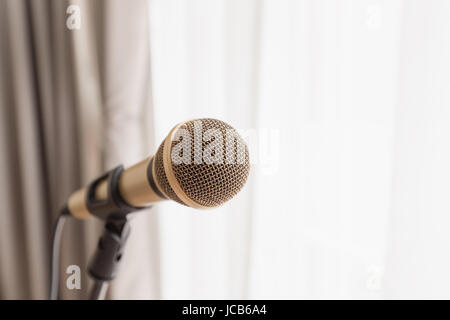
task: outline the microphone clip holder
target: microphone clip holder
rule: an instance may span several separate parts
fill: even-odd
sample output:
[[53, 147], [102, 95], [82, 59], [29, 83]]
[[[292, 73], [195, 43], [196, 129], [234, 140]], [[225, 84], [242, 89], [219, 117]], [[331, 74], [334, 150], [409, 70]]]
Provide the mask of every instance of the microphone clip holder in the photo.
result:
[[[120, 194], [119, 187], [119, 180], [120, 176], [124, 170], [124, 165], [120, 165], [94, 180], [87, 188], [86, 197], [86, 206], [89, 212], [101, 219], [106, 220], [111, 217], [116, 218], [125, 218], [128, 213], [134, 212], [148, 207], [135, 207], [128, 204], [124, 201]], [[105, 180], [107, 181], [107, 199], [97, 199], [96, 192], [98, 185]]]
[[[122, 164], [93, 181], [87, 188], [86, 201], [87, 210], [100, 219], [106, 220], [103, 233], [98, 243], [96, 251], [89, 266], [89, 275], [94, 279], [94, 286], [91, 293], [91, 299], [98, 300], [104, 299], [108, 287], [109, 281], [113, 280], [117, 275], [124, 249], [125, 244], [130, 234], [130, 228], [128, 219], [129, 213], [152, 207], [134, 207], [127, 204], [120, 195], [118, 183], [120, 176], [124, 169]], [[95, 192], [98, 185], [107, 178], [107, 198], [103, 200], [97, 200]]]
[[93, 300], [103, 300], [105, 297], [109, 281], [113, 280], [117, 275], [124, 250], [125, 245], [130, 233], [130, 228], [128, 220], [125, 218], [109, 218], [105, 224], [103, 233], [99, 240], [96, 251], [89, 265], [89, 274], [94, 281], [94, 286], [90, 298]]

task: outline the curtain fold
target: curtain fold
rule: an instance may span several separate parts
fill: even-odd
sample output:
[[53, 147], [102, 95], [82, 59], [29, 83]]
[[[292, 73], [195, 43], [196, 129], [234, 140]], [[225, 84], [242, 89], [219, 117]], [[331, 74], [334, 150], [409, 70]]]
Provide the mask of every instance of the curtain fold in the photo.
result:
[[[151, 150], [151, 128], [144, 126], [144, 119], [149, 120], [150, 109], [149, 62], [147, 27], [147, 1], [135, 1], [131, 4], [123, 1], [53, 1], [1, 0], [0, 5], [0, 40], [1, 144], [0, 168], [1, 172], [0, 192], [4, 210], [1, 215], [0, 298], [46, 298], [48, 294], [50, 247], [51, 230], [58, 210], [71, 192], [87, 183], [105, 170], [121, 163], [130, 164]], [[93, 219], [89, 221], [70, 220], [66, 223], [62, 247], [60, 278], [61, 297], [67, 299], [87, 298], [90, 284], [86, 271], [90, 257], [94, 252], [101, 230], [101, 223]], [[138, 247], [134, 253], [147, 263], [134, 263], [141, 269], [122, 273], [123, 278], [143, 276], [140, 282], [145, 289], [145, 297], [157, 297], [158, 288], [157, 273], [154, 256], [158, 254], [154, 239], [158, 233], [149, 233], [141, 224], [156, 224], [155, 218], [148, 215], [132, 223], [136, 230], [130, 240], [130, 247]], [[82, 290], [67, 290], [65, 282], [68, 275], [64, 272], [69, 265], [79, 265], [82, 271]], [[81, 14], [81, 28], [76, 30], [66, 28], [67, 9], [70, 4], [79, 6]], [[121, 291], [112, 289], [110, 297], [117, 297]], [[128, 281], [117, 279], [117, 286]]]
[[403, 21], [401, 32], [401, 51], [398, 106], [395, 125], [395, 150], [393, 159], [392, 202], [389, 226], [388, 248], [386, 258], [385, 297], [393, 299], [449, 299], [450, 278], [448, 271], [450, 264], [450, 257], [447, 253], [450, 249], [449, 229], [450, 225], [449, 211], [450, 171], [448, 164], [450, 160], [450, 146], [448, 142], [450, 134], [450, 110], [448, 106], [450, 102], [450, 93], [448, 89], [450, 81], [450, 65], [448, 57], [450, 53], [450, 22], [448, 18], [450, 14], [450, 3], [446, 1], [424, 2], [420, 1], [405, 2], [402, 13]]
[[[154, 153], [155, 148], [153, 141], [153, 109], [151, 103], [151, 89], [149, 38], [148, 9], [146, 0], [134, 1], [130, 3], [119, 0], [105, 2], [104, 13], [107, 18], [104, 22], [102, 61], [103, 65], [102, 79], [104, 100], [105, 142], [105, 161], [106, 168], [111, 168], [122, 162], [126, 166], [131, 165]], [[136, 214], [131, 221], [131, 235], [127, 242], [127, 249], [122, 262], [120, 276], [113, 283], [110, 291], [111, 297], [122, 299], [152, 299], [159, 298], [159, 266], [158, 223], [154, 208]]]

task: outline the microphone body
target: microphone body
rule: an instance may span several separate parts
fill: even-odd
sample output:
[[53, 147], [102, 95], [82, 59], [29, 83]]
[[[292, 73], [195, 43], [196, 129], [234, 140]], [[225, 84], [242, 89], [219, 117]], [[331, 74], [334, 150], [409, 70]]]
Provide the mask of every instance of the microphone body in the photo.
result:
[[[244, 185], [249, 173], [249, 158], [247, 146], [238, 133], [229, 125], [219, 120], [211, 119], [197, 119], [178, 124], [170, 132], [159, 147], [155, 155], [147, 158], [124, 170], [119, 170], [113, 174], [112, 183], [109, 176], [100, 177], [91, 184], [76, 191], [69, 198], [67, 204], [68, 211], [76, 218], [84, 219], [94, 216], [105, 219], [105, 208], [98, 209], [92, 203], [100, 204], [112, 200], [126, 207], [128, 212], [141, 209], [164, 200], [173, 200], [190, 207], [201, 209], [216, 207], [227, 201], [236, 195]], [[173, 159], [177, 156], [184, 157], [182, 162]], [[221, 157], [226, 153], [226, 161]]]
[[[157, 188], [156, 185], [151, 186], [150, 181], [155, 179], [148, 174], [153, 175], [153, 157], [148, 157], [142, 161], [126, 169], [122, 172], [118, 181], [118, 187], [121, 198], [128, 204], [133, 207], [142, 208], [167, 199]], [[83, 187], [76, 191], [69, 197], [67, 206], [71, 214], [77, 218], [84, 219], [88, 218], [96, 214], [90, 212], [87, 207], [87, 187]], [[95, 193], [95, 199], [100, 201], [108, 199], [108, 184], [105, 178], [96, 186]]]

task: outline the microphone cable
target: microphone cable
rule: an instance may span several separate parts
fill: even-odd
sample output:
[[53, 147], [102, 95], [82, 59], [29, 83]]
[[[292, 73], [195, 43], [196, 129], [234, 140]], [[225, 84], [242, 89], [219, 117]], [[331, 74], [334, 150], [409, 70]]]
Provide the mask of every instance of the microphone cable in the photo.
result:
[[51, 268], [50, 283], [50, 289], [49, 300], [58, 300], [59, 278], [59, 270], [61, 247], [61, 241], [65, 222], [70, 215], [70, 213], [67, 207], [64, 207], [60, 212], [56, 222], [54, 226], [52, 238]]

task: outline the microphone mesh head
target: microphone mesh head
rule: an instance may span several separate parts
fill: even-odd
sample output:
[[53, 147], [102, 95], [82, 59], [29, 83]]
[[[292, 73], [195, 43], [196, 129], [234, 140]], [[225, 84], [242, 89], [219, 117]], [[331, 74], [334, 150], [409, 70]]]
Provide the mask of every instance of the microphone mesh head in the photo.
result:
[[157, 152], [155, 156], [155, 167], [156, 179], [158, 180], [159, 184], [161, 187], [163, 192], [167, 195], [169, 199], [174, 200], [182, 204], [184, 204], [175, 193], [171, 187], [166, 176], [163, 164], [163, 154], [164, 144], [164, 140], [159, 147]]
[[[172, 140], [171, 153], [171, 168], [181, 188], [189, 198], [204, 207], [216, 207], [229, 200], [237, 194], [244, 185], [248, 177], [250, 168], [248, 148], [241, 136], [229, 125], [219, 120], [209, 119], [198, 119], [185, 122], [178, 128], [176, 133], [180, 133], [182, 128], [184, 132], [180, 138]], [[155, 156], [155, 172], [159, 183], [165, 194], [171, 199], [184, 204], [171, 187], [164, 170], [163, 158], [164, 140]], [[187, 150], [191, 151], [189, 156], [184, 155], [185, 149], [177, 153], [183, 157], [183, 162], [174, 161], [173, 149], [177, 144], [187, 142]], [[186, 132], [190, 138], [184, 141]]]

